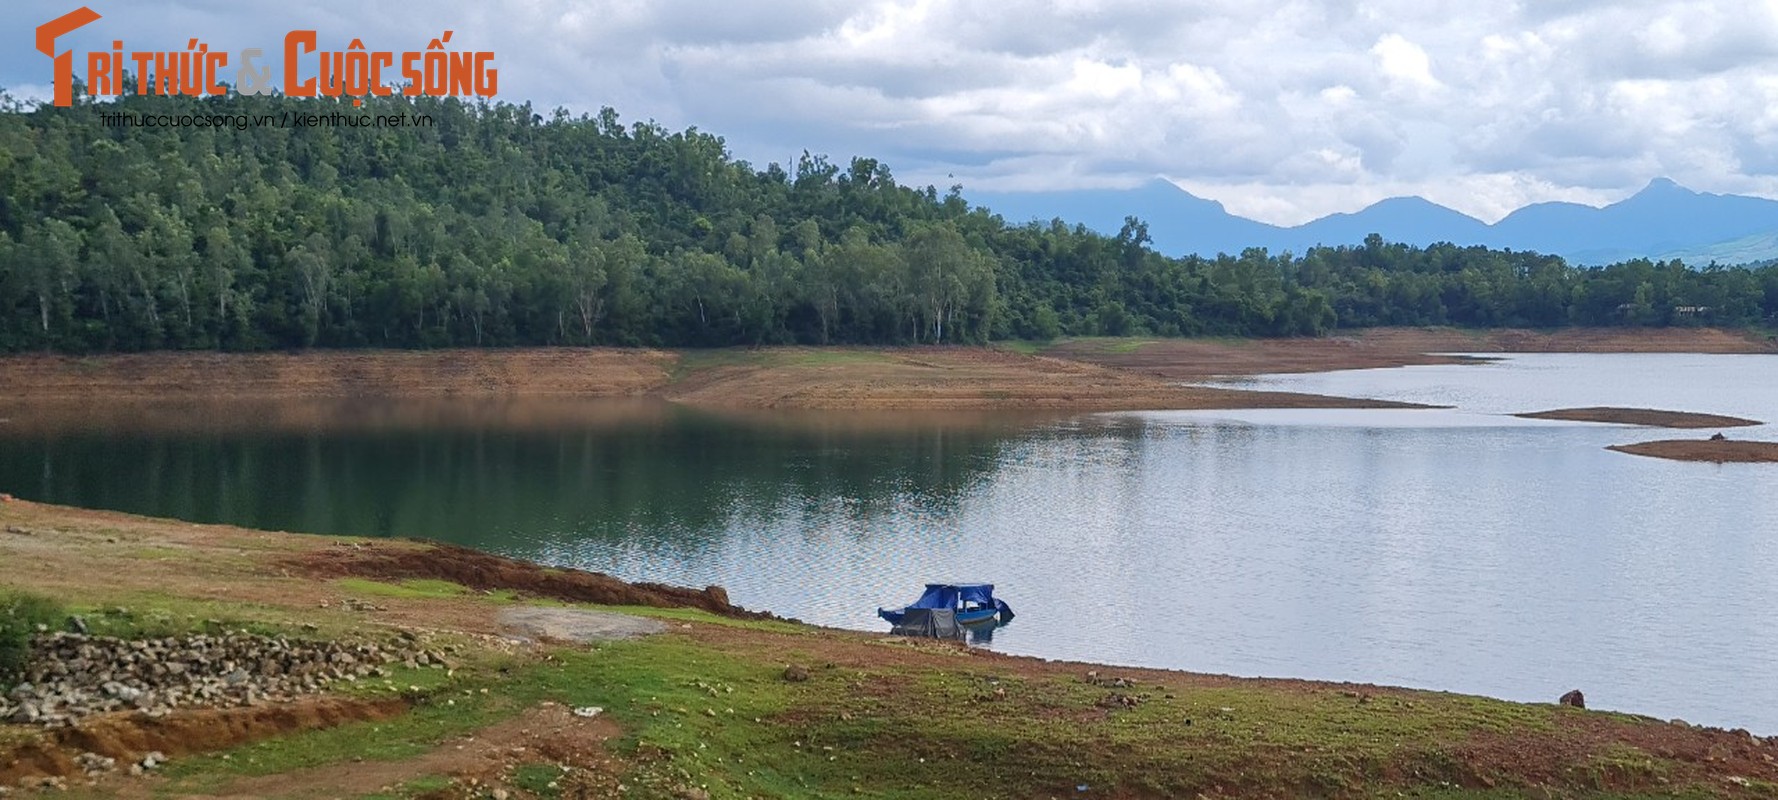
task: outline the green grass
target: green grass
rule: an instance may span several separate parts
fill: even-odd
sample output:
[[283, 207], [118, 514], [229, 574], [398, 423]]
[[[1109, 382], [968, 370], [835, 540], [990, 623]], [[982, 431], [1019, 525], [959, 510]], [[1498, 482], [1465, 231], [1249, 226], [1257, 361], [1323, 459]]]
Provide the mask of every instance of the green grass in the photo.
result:
[[[842, 636], [784, 622], [729, 619], [698, 610], [551, 604], [728, 628], [673, 631], [653, 637], [516, 655], [467, 647], [454, 656], [455, 670], [396, 668], [390, 677], [339, 684], [339, 693], [364, 698], [400, 697], [411, 710], [390, 720], [304, 732], [169, 763], [159, 792], [171, 795], [217, 790], [230, 780], [363, 760], [400, 762], [547, 702], [604, 707], [623, 733], [611, 746], [627, 763], [628, 798], [671, 798], [694, 786], [719, 799], [744, 797], [1005, 798], [1078, 796], [1075, 789], [1134, 797], [1279, 796], [1502, 798], [1523, 796], [1632, 797], [1613, 788], [1680, 796], [1716, 796], [1726, 784], [1703, 769], [1603, 737], [1565, 762], [1550, 792], [1526, 785], [1506, 767], [1477, 761], [1468, 745], [1505, 739], [1535, 750], [1542, 743], [1574, 747], [1567, 726], [1584, 714], [1595, 725], [1650, 725], [1630, 717], [1448, 694], [1381, 692], [1365, 701], [1332, 688], [1204, 681], [1183, 676], [1115, 690], [1049, 671], [944, 647]], [[230, 628], [305, 638], [393, 636], [370, 615], [331, 609], [292, 609], [133, 591], [74, 608], [96, 632], [138, 637]], [[459, 598], [498, 604], [512, 601], [437, 579], [384, 582], [347, 578], [331, 584], [350, 594], [418, 600]], [[512, 775], [514, 787], [548, 798], [560, 769], [541, 763], [521, 765]], [[385, 795], [406, 798], [437, 789], [440, 776], [420, 776]], [[808, 666], [809, 681], [785, 681], [786, 662]], [[1141, 698], [1134, 707], [1102, 705], [1115, 693]], [[1752, 783], [1745, 793], [1778, 793], [1778, 787]], [[1485, 782], [1501, 789], [1465, 789]]]
[[516, 788], [522, 789], [542, 798], [556, 798], [562, 795], [555, 785], [564, 774], [555, 764], [536, 763], [520, 765], [513, 771], [512, 782]]
[[757, 631], [795, 635], [806, 635], [812, 633], [813, 629], [805, 625], [773, 620], [742, 619], [722, 616], [699, 609], [689, 608], [665, 608], [646, 606], [612, 606], [589, 604], [563, 604], [569, 607], [608, 611], [665, 620], [706, 624]]
[[[852, 641], [839, 654], [825, 637], [727, 636], [712, 640], [672, 634], [551, 651], [546, 657], [489, 655], [471, 659], [451, 676], [440, 670], [406, 670], [386, 681], [364, 681], [350, 690], [362, 694], [398, 693], [414, 704], [410, 712], [394, 719], [308, 732], [169, 763], [167, 793], [214, 791], [232, 777], [263, 775], [350, 761], [410, 759], [543, 702], [603, 706], [623, 731], [611, 747], [630, 764], [623, 779], [635, 799], [671, 798], [694, 786], [716, 797], [1006, 798], [1076, 796], [1074, 789], [1141, 797], [1270, 795], [1501, 798], [1521, 796], [1511, 774], [1489, 774], [1458, 756], [1464, 743], [1480, 735], [1531, 741], [1560, 738], [1559, 722], [1573, 710], [1445, 694], [1379, 695], [1364, 701], [1331, 689], [1195, 683], [1107, 688], [1072, 675], [1011, 673], [1003, 663], [946, 649], [901, 645], [933, 655], [910, 667], [900, 651], [872, 657], [871, 643]], [[1606, 786], [1648, 786], [1672, 777], [1671, 797], [1695, 790], [1671, 761], [1626, 745], [1602, 746], [1554, 787], [1558, 796], [1615, 797]], [[514, 786], [548, 798], [561, 773], [554, 764], [524, 764], [513, 773]], [[791, 661], [809, 667], [809, 681], [788, 682], [781, 673]], [[1101, 707], [1114, 692], [1142, 698], [1135, 707]], [[1482, 778], [1499, 782], [1501, 789], [1463, 790]], [[395, 797], [423, 791], [410, 782]]]
[[30, 652], [29, 641], [39, 627], [59, 628], [66, 618], [66, 611], [58, 601], [42, 595], [22, 591], [0, 590], [0, 689], [11, 686], [13, 680], [24, 674]]
[[489, 592], [480, 592], [457, 583], [440, 579], [407, 579], [394, 582], [388, 582], [356, 577], [347, 577], [332, 580], [334, 586], [349, 594], [405, 599], [438, 599], [458, 597], [473, 597], [499, 603], [509, 603], [518, 600], [518, 595], [510, 590], [497, 590]]
[[[639, 798], [670, 796], [677, 786], [704, 786], [713, 797], [853, 795], [901, 798], [1048, 796], [1082, 783], [1160, 796], [1188, 796], [1218, 785], [1261, 791], [1287, 785], [1314, 794], [1359, 793], [1405, 758], [1430, 781], [1464, 778], [1442, 750], [1480, 731], [1519, 735], [1549, 730], [1557, 710], [1454, 695], [1429, 695], [1410, 701], [1384, 696], [1365, 704], [1332, 692], [1285, 692], [1253, 686], [1168, 691], [1152, 685], [1114, 691], [1070, 678], [1018, 679], [966, 660], [956, 670], [817, 666], [807, 683], [786, 683], [779, 674], [785, 661], [820, 664], [820, 651], [791, 642], [766, 650], [721, 649], [670, 635], [601, 645], [589, 652], [563, 653], [559, 663], [540, 667], [507, 686], [522, 703], [544, 699], [605, 706], [627, 731], [620, 749], [632, 759]], [[1097, 703], [1113, 691], [1148, 696], [1135, 708], [1106, 712]], [[1620, 757], [1648, 759], [1634, 750]]]
[[765, 363], [765, 353], [761, 351], [738, 348], [694, 349], [679, 351], [679, 358], [671, 372], [671, 376], [675, 381], [699, 371], [723, 367], [757, 365]]
[[190, 558], [191, 554], [188, 549], [162, 546], [141, 546], [119, 551], [118, 554], [133, 559], [145, 561], [157, 561], [176, 560]]
[[604, 611], [674, 621], [706, 624], [760, 631], [798, 635], [809, 633], [812, 629], [806, 626], [780, 621], [731, 618], [694, 608], [665, 608], [646, 606], [617, 606], [559, 601], [548, 598], [521, 597], [511, 590], [500, 590], [484, 593], [456, 583], [440, 579], [409, 579], [396, 582], [387, 582], [355, 577], [333, 579], [332, 584], [348, 594], [405, 599], [436, 599], [464, 597], [500, 604], [509, 604], [521, 601], [528, 605], [546, 606]]
[[388, 721], [355, 723], [324, 730], [298, 733], [237, 748], [220, 753], [179, 759], [168, 763], [163, 774], [180, 790], [200, 791], [230, 777], [261, 776], [350, 761], [356, 758], [373, 761], [395, 761], [422, 755], [452, 736], [466, 734], [518, 712], [508, 704], [487, 701], [476, 703], [468, 701], [447, 705], [442, 701], [420, 706], [400, 717]]
[[363, 681], [353, 691], [364, 694], [402, 694], [415, 704], [409, 712], [389, 720], [348, 724], [328, 729], [300, 732], [215, 753], [173, 760], [163, 771], [173, 792], [199, 792], [215, 788], [228, 778], [269, 775], [361, 759], [371, 761], [398, 761], [423, 755], [452, 737], [464, 735], [518, 714], [528, 703], [508, 692], [480, 692], [494, 684], [486, 679], [449, 678], [442, 670], [404, 670], [388, 681]]
[[671, 376], [677, 380], [699, 371], [724, 367], [748, 366], [757, 367], [794, 366], [809, 367], [885, 363], [894, 361], [889, 354], [877, 350], [848, 348], [802, 348], [782, 350], [736, 348], [683, 350]]
[[1105, 349], [1109, 352], [1123, 354], [1132, 353], [1153, 342], [1154, 339], [1125, 339], [1107, 343]]
[[814, 349], [776, 353], [772, 363], [793, 366], [822, 366], [889, 363], [895, 360], [888, 354], [880, 351], [856, 349]]
[[1148, 345], [1161, 341], [1153, 337], [1071, 337], [1064, 339], [1060, 339], [1046, 345], [1042, 349], [1065, 345], [1076, 345], [1103, 353], [1120, 354], [1132, 353]]
[[351, 594], [410, 599], [432, 599], [458, 597], [470, 594], [468, 587], [449, 581], [437, 579], [407, 579], [396, 582], [387, 582], [357, 577], [346, 577], [333, 580], [332, 584], [342, 591]]
[[308, 638], [323, 638], [349, 635], [360, 629], [361, 623], [343, 616], [344, 612], [332, 614], [322, 610], [298, 612], [285, 607], [235, 601], [190, 598], [157, 592], [134, 591], [99, 597], [85, 597], [82, 605], [71, 608], [70, 613], [81, 615], [91, 634], [124, 638], [156, 638], [197, 633], [219, 633], [228, 630], [271, 636], [281, 635]]
[[1030, 340], [1004, 340], [992, 343], [992, 347], [1024, 355], [1036, 355], [1052, 346], [1053, 342]]

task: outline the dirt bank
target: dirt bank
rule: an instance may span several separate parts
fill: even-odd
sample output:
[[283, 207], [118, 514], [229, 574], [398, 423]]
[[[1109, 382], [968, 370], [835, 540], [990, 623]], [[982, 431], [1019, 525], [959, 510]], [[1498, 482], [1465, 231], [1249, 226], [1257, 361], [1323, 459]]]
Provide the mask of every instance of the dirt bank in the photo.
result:
[[[314, 352], [299, 354], [164, 353], [84, 358], [25, 356], [0, 359], [0, 423], [23, 427], [184, 424], [195, 418], [211, 424], [291, 428], [333, 417], [364, 425], [475, 424], [499, 417], [499, 425], [549, 424], [587, 413], [570, 401], [536, 409], [533, 401], [591, 397], [666, 400], [707, 407], [872, 410], [1105, 410], [1270, 407], [1401, 407], [1397, 404], [1306, 395], [1182, 387], [1167, 379], [1100, 365], [979, 347], [835, 348], [788, 347], [685, 352], [597, 349]], [[660, 414], [658, 406], [626, 408], [621, 414]], [[523, 414], [510, 414], [504, 402], [527, 400]]]
[[574, 430], [612, 430], [656, 425], [674, 411], [672, 404], [655, 397], [584, 398], [570, 395], [520, 395], [464, 395], [448, 397], [301, 397], [279, 398], [175, 397], [160, 399], [121, 398], [0, 400], [0, 434], [13, 435], [76, 431], [88, 434], [127, 433], [132, 435], [201, 432], [287, 432], [432, 431], [451, 430], [523, 432]]
[[1685, 429], [1757, 426], [1763, 422], [1735, 417], [1709, 414], [1648, 409], [1609, 407], [1584, 407], [1524, 413], [1513, 415], [1522, 418], [1611, 423]]
[[659, 350], [603, 348], [531, 348], [523, 349], [466, 349], [427, 351], [311, 351], [296, 353], [165, 352], [88, 356], [17, 355], [0, 358], [0, 400], [50, 399], [57, 400], [117, 399], [417, 397], [535, 395], [570, 395], [588, 397], [642, 396], [666, 384], [677, 355]]
[[322, 578], [359, 577], [399, 580], [442, 580], [484, 592], [503, 590], [530, 596], [573, 602], [664, 608], [698, 608], [712, 613], [740, 618], [769, 619], [771, 614], [749, 612], [731, 605], [723, 588], [711, 585], [701, 591], [653, 583], [632, 584], [607, 575], [572, 569], [552, 569], [455, 545], [414, 543], [419, 546], [406, 549], [354, 547], [312, 551], [284, 561], [286, 567]]
[[83, 773], [74, 756], [81, 753], [92, 753], [126, 763], [136, 762], [152, 752], [173, 756], [214, 751], [266, 739], [355, 722], [386, 720], [406, 712], [408, 704], [394, 697], [379, 700], [329, 697], [304, 699], [249, 708], [183, 710], [161, 717], [117, 713], [74, 726], [14, 740], [10, 747], [0, 742], [0, 786], [14, 787], [24, 778], [50, 776], [67, 778]]
[[1380, 328], [1321, 338], [1271, 339], [1090, 339], [1065, 342], [1042, 351], [1046, 355], [1083, 361], [1176, 380], [1201, 380], [1214, 377], [1460, 363], [1472, 361], [1439, 353], [1677, 353], [1778, 354], [1778, 342], [1746, 332], [1711, 329], [1570, 329], [1548, 332], [1511, 329], [1472, 331], [1447, 328]]
[[[1222, 376], [1466, 362], [1440, 352], [1653, 352], [1778, 353], [1778, 343], [1738, 332], [1703, 329], [1584, 329], [1553, 332], [1391, 328], [1317, 339], [1183, 340], [1097, 339], [1066, 341], [1031, 355], [997, 347], [808, 348], [790, 347], [672, 352], [646, 349], [576, 348], [416, 351], [326, 351], [244, 354], [177, 352], [80, 357], [35, 355], [0, 357], [0, 419], [29, 424], [46, 415], [44, 401], [56, 403], [62, 414], [100, 421], [112, 417], [152, 419], [215, 400], [305, 401], [307, 407], [271, 410], [266, 421], [294, 425], [315, 414], [338, 414], [341, 403], [372, 425], [411, 419], [414, 413], [377, 400], [470, 399], [485, 403], [514, 398], [651, 398], [727, 408], [1029, 410], [1207, 409], [1281, 407], [1390, 407], [1382, 403], [1281, 393], [1256, 393], [1181, 387], [1177, 383]], [[160, 409], [106, 411], [114, 401], [161, 402]], [[446, 408], [434, 415], [448, 417], [481, 414]]]
[[1613, 445], [1606, 449], [1630, 454], [1675, 460], [1722, 463], [1778, 463], [1778, 443], [1758, 441], [1716, 440], [1707, 439], [1703, 440], [1663, 440], [1624, 445]]
[[1037, 410], [1225, 409], [1262, 407], [1313, 408], [1409, 407], [1404, 404], [1277, 392], [1251, 392], [1178, 386], [1174, 382], [1130, 371], [1068, 359], [1026, 355], [997, 349], [969, 347], [923, 347], [882, 349], [783, 348], [760, 351], [722, 351], [687, 355], [683, 377], [665, 389], [665, 396], [679, 402], [716, 407], [872, 410], [907, 409], [975, 410], [995, 408]]

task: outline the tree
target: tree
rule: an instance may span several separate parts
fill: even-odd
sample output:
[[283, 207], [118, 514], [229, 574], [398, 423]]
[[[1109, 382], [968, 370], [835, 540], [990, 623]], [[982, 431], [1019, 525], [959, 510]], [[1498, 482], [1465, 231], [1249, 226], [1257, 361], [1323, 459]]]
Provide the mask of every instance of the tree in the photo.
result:
[[[0, 335], [0, 351], [198, 348], [499, 346], [516, 344], [723, 345], [778, 343], [952, 343], [1099, 333], [1181, 335], [1312, 335], [1365, 325], [1778, 324], [1778, 265], [1693, 269], [1676, 261], [1635, 260], [1591, 270], [1538, 254], [1440, 244], [1418, 249], [1370, 235], [1361, 242], [1275, 255], [1258, 248], [1214, 258], [1169, 258], [1153, 251], [1146, 224], [1132, 216], [1110, 237], [1061, 220], [1015, 226], [950, 191], [899, 185], [887, 164], [862, 155], [843, 163], [805, 151], [790, 170], [734, 160], [718, 136], [645, 122], [624, 125], [610, 108], [592, 117], [533, 113], [528, 105], [398, 97], [369, 99], [366, 112], [424, 115], [437, 123], [396, 132], [344, 127], [317, 138], [270, 127], [127, 130], [100, 126], [95, 104], [27, 109], [0, 105]], [[311, 101], [279, 97], [185, 98], [125, 95], [103, 111], [276, 114], [312, 110]]]

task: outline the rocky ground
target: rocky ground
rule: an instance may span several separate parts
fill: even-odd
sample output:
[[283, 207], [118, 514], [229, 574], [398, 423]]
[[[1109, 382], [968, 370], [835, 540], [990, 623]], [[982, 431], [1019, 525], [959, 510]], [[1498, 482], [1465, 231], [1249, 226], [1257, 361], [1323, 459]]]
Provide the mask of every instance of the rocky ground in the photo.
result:
[[448, 665], [443, 652], [386, 644], [307, 641], [238, 633], [133, 640], [60, 632], [39, 634], [32, 642], [32, 659], [21, 682], [0, 699], [0, 720], [52, 728], [70, 725], [87, 716], [127, 710], [157, 718], [180, 708], [202, 707], [223, 708], [289, 700], [297, 696], [323, 691], [334, 682], [387, 676], [389, 664]]

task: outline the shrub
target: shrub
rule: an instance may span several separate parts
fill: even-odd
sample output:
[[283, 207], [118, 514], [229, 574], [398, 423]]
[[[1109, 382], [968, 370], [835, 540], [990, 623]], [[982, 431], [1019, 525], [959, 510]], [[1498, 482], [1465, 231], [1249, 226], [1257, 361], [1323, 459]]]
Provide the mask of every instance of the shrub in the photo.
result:
[[56, 626], [65, 614], [59, 603], [46, 597], [18, 591], [0, 590], [0, 686], [8, 686], [23, 673], [28, 661], [30, 640], [39, 625]]

